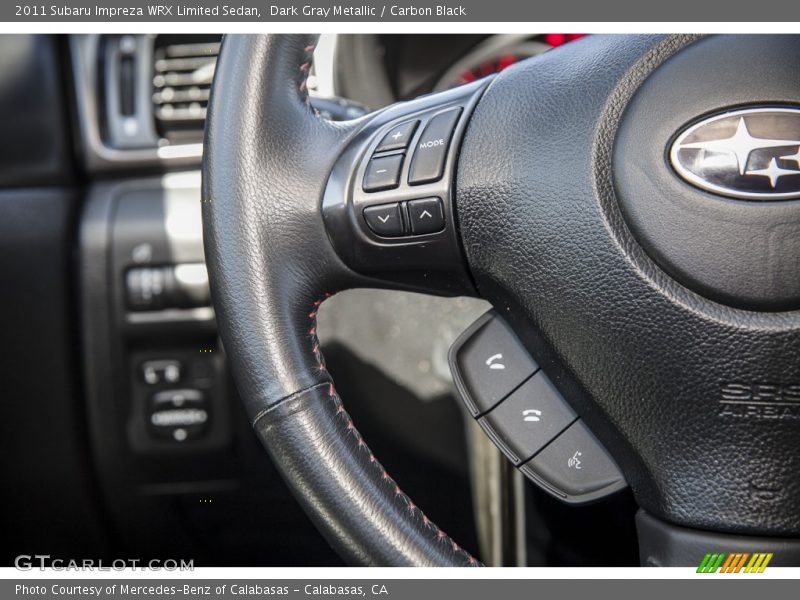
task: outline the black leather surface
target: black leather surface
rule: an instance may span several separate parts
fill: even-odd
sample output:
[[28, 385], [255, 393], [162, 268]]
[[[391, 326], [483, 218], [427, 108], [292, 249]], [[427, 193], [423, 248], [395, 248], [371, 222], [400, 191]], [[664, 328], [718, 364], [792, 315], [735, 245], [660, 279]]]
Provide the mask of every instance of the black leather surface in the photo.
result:
[[474, 113], [462, 148], [457, 183], [457, 207], [465, 248], [479, 291], [513, 323], [545, 371], [566, 394], [620, 462], [641, 506], [652, 514], [686, 526], [755, 534], [799, 535], [800, 529], [800, 418], [768, 418], [721, 416], [721, 386], [734, 382], [748, 386], [762, 382], [783, 390], [800, 382], [800, 313], [757, 313], [723, 307], [684, 289], [653, 264], [631, 236], [620, 214], [610, 171], [612, 145], [619, 120], [630, 96], [655, 66], [693, 40], [685, 37], [597, 36], [581, 40], [504, 71], [491, 84]]
[[341, 263], [330, 246], [321, 218], [320, 200], [332, 163], [357, 124], [336, 125], [318, 118], [306, 102], [305, 84], [314, 38], [295, 36], [230, 36], [225, 39], [217, 68], [207, 126], [203, 180], [203, 212], [206, 254], [219, 326], [239, 390], [258, 433], [290, 486], [327, 539], [351, 563], [364, 565], [468, 565], [476, 562], [426, 519], [384, 474], [343, 412], [318, 349], [315, 328], [316, 307], [329, 293], [363, 283]]
[[428, 566], [478, 565], [477, 561], [427, 518], [384, 469], [369, 449], [344, 408], [332, 383], [318, 386], [286, 399], [262, 414], [255, 423], [256, 430], [273, 459], [293, 486], [298, 499], [321, 530], [326, 532], [345, 561], [357, 565]]

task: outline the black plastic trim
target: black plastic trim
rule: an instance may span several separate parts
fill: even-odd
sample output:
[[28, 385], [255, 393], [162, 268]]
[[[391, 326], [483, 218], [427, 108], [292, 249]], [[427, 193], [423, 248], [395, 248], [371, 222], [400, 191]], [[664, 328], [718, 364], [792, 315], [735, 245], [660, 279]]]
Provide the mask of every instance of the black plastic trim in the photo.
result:
[[698, 567], [706, 553], [759, 552], [774, 553], [769, 566], [800, 566], [800, 539], [792, 538], [760, 537], [719, 533], [677, 526], [658, 519], [640, 509], [636, 516], [641, 566], [650, 567]]

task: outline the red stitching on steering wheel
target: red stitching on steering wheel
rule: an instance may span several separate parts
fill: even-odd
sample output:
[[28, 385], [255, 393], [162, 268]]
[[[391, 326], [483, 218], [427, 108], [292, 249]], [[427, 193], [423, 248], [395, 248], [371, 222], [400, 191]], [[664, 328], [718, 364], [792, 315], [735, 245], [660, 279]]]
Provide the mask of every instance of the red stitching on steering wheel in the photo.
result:
[[[311, 105], [310, 97], [308, 93], [307, 84], [313, 62], [313, 55], [316, 48], [316, 43], [309, 43], [303, 48], [304, 56], [299, 67], [301, 78], [297, 88], [303, 103], [310, 107]], [[315, 109], [315, 114], [318, 114]]]
[[[382, 480], [387, 481], [393, 488], [395, 496], [403, 502], [411, 516], [421, 520], [424, 528], [432, 532], [436, 537], [438, 542], [449, 545], [453, 552], [463, 554], [469, 566], [480, 566], [479, 561], [460, 546], [425, 515], [407, 495], [401, 489], [380, 463], [370, 449], [359, 432], [355, 427], [351, 418], [345, 409], [332, 381], [330, 381], [328, 392], [329, 397], [336, 407], [336, 414], [341, 416], [344, 421], [349, 434], [355, 437], [359, 448], [364, 448], [368, 454], [369, 462], [380, 470]], [[311, 320], [311, 325], [308, 331], [311, 339], [311, 347], [320, 371], [327, 371], [326, 365], [317, 334], [317, 318], [318, 310], [322, 302], [334, 294], [326, 293], [322, 298], [314, 301], [312, 310], [307, 314]]]

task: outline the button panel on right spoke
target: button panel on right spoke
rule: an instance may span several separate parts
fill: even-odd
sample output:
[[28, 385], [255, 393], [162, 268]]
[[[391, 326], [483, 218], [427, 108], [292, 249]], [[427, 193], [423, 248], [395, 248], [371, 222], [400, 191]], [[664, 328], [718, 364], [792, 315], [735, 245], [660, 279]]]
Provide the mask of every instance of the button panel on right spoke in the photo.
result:
[[458, 390], [468, 409], [503, 454], [531, 480], [548, 493], [569, 504], [585, 504], [600, 499], [626, 487], [625, 479], [613, 459], [569, 405], [556, 387], [527, 352], [507, 324], [491, 310], [477, 320], [454, 344], [450, 352], [450, 365]]

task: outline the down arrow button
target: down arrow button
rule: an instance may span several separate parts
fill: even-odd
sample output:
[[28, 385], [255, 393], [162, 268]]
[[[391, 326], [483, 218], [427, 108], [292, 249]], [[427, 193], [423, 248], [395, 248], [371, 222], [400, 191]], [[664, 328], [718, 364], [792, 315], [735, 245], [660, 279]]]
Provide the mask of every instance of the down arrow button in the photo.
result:
[[398, 203], [390, 203], [365, 208], [363, 212], [364, 218], [368, 226], [375, 234], [385, 237], [396, 237], [404, 235], [404, 231], [400, 207]]

